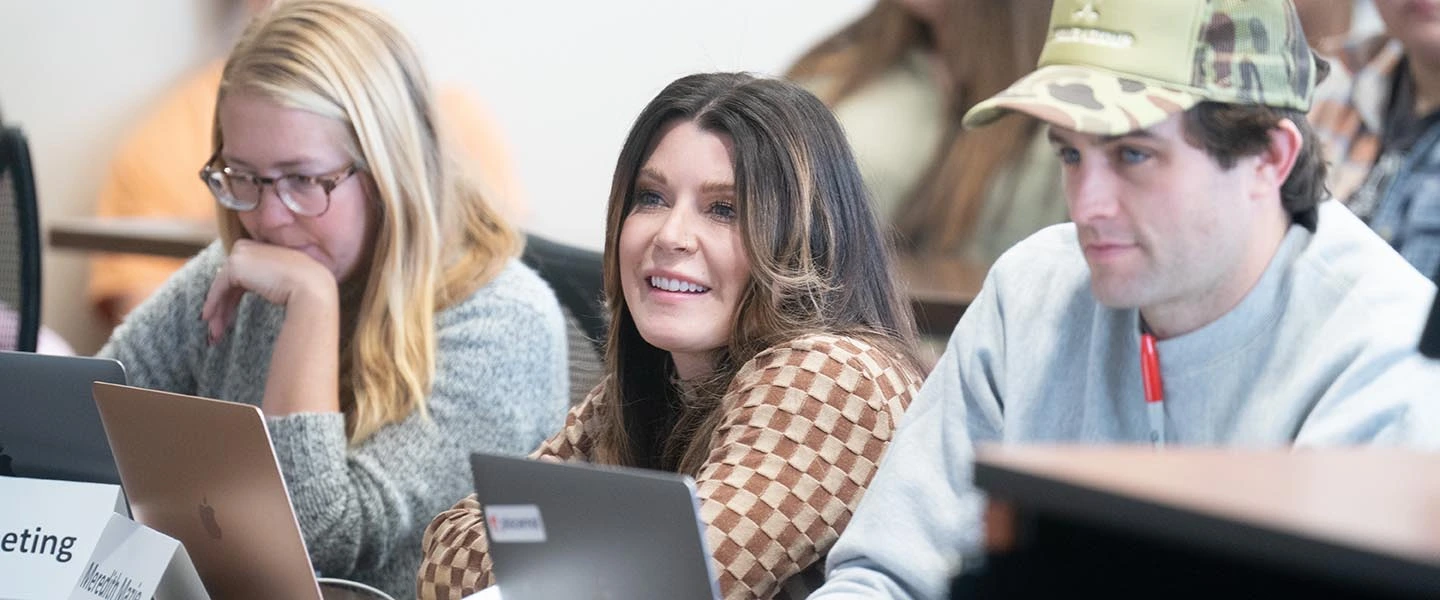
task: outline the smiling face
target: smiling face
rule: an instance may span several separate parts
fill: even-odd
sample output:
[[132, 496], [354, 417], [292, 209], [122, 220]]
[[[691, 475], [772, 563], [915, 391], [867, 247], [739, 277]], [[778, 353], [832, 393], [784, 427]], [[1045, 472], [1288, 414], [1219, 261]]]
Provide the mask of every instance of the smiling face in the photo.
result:
[[[268, 98], [256, 94], [241, 92], [224, 96], [218, 107], [218, 116], [224, 142], [220, 157], [224, 164], [233, 170], [264, 177], [276, 177], [289, 174], [326, 175], [344, 168], [353, 161], [344, 147], [348, 132], [341, 122], [299, 109], [285, 107]], [[340, 282], [349, 279], [363, 261], [374, 217], [366, 197], [363, 172], [341, 181], [331, 192], [328, 211], [316, 218], [296, 215], [281, 201], [273, 186], [266, 186], [259, 207], [237, 214], [249, 237], [259, 242], [292, 248], [309, 256], [327, 268]]]
[[1196, 314], [1224, 313], [1243, 297], [1269, 259], [1265, 245], [1254, 242], [1256, 206], [1251, 164], [1257, 158], [1241, 158], [1234, 169], [1222, 169], [1210, 155], [1185, 141], [1180, 114], [1153, 127], [1120, 136], [1098, 136], [1052, 127], [1049, 135], [1062, 160], [1067, 202], [1091, 276], [1092, 292], [1098, 301], [1110, 307]]
[[619, 237], [618, 256], [621, 284], [627, 308], [645, 342], [670, 353], [683, 380], [701, 376], [713, 370], [716, 352], [729, 342], [733, 319], [749, 281], [749, 264], [738, 225], [731, 143], [728, 137], [701, 130], [691, 121], [670, 124], [660, 131], [660, 141], [641, 168], [635, 182], [630, 211], [624, 219]]

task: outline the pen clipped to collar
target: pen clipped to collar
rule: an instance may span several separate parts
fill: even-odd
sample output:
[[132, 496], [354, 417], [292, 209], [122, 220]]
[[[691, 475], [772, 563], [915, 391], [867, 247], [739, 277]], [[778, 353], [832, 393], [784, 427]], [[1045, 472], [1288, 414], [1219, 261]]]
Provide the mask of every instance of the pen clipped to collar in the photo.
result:
[[1150, 440], [1156, 449], [1164, 446], [1165, 438], [1164, 401], [1163, 388], [1156, 339], [1154, 335], [1148, 332], [1141, 332], [1140, 358], [1147, 415], [1150, 428]]

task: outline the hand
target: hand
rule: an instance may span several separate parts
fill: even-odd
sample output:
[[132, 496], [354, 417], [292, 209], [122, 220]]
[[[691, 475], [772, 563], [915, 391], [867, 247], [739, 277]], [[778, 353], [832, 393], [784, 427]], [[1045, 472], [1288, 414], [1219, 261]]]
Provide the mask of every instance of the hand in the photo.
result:
[[338, 312], [338, 285], [330, 271], [302, 252], [279, 246], [243, 239], [235, 242], [227, 258], [217, 272], [202, 308], [201, 319], [207, 322], [209, 340], [212, 345], [218, 342], [234, 321], [236, 309], [245, 292], [255, 293], [274, 305], [287, 306], [303, 297], [306, 301], [327, 302]]

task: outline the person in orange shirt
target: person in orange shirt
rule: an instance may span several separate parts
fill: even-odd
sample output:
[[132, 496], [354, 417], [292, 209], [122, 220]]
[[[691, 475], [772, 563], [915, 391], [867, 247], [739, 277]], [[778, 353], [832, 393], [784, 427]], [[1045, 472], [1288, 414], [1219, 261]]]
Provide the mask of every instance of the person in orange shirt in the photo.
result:
[[[210, 136], [223, 61], [217, 60], [188, 77], [157, 103], [124, 140], [114, 156], [96, 203], [99, 217], [153, 217], [214, 221], [214, 202], [193, 168], [210, 154]], [[472, 174], [487, 191], [485, 198], [494, 198], [495, 207], [508, 222], [523, 224], [526, 206], [501, 134], [489, 113], [472, 93], [459, 87], [440, 85], [436, 98], [442, 123], [439, 128], [456, 146]], [[123, 254], [101, 254], [92, 259], [89, 292], [91, 305], [110, 325], [117, 325], [184, 263], [185, 259]]]

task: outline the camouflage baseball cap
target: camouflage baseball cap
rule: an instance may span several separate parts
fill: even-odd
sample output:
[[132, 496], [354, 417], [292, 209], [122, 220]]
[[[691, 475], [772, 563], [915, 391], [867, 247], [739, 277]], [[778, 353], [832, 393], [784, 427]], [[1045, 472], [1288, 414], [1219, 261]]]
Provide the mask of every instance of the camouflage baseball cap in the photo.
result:
[[974, 106], [962, 120], [967, 129], [985, 125], [1014, 110], [1062, 127], [1096, 135], [1117, 135], [1150, 127], [1203, 101], [1262, 105], [1308, 111], [1317, 68], [1290, 0], [1054, 0], [1047, 41], [1036, 70], [997, 95]]

